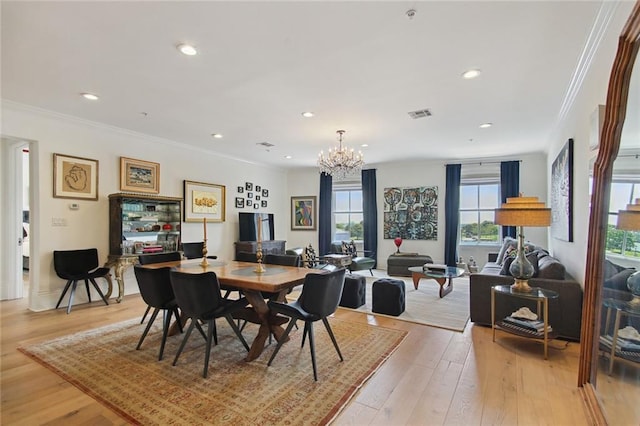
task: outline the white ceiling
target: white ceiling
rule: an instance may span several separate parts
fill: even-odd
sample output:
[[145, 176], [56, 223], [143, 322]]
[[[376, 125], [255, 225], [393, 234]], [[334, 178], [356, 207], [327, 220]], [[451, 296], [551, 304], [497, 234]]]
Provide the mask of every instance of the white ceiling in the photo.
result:
[[[318, 152], [336, 143], [336, 129], [346, 129], [344, 143], [357, 149], [363, 142], [370, 145], [363, 150], [367, 164], [420, 158], [465, 159], [545, 151], [576, 73], [586, 44], [593, 42], [601, 2], [494, 2], [474, 1], [440, 2], [34, 2], [2, 2], [2, 98], [274, 166], [298, 167], [315, 165]], [[610, 25], [618, 33], [633, 3], [622, 4]], [[176, 51], [177, 43], [195, 44], [201, 54], [189, 58]], [[434, 116], [416, 120], [409, 118], [408, 111], [430, 108]], [[482, 69], [480, 78], [464, 81], [460, 75], [469, 68]], [[98, 93], [100, 100], [91, 103], [78, 95], [82, 92]], [[418, 12], [412, 20], [405, 13], [412, 7]], [[312, 110], [316, 115], [308, 120], [300, 114]], [[477, 127], [487, 121], [495, 124], [487, 130]], [[224, 139], [212, 139], [211, 133], [223, 133]], [[256, 144], [262, 142], [274, 144], [269, 150]]]

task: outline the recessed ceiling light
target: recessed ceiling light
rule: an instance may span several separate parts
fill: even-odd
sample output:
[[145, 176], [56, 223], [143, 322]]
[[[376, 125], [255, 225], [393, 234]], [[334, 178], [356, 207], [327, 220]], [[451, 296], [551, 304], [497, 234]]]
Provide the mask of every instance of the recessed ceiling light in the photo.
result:
[[191, 45], [187, 44], [179, 44], [177, 47], [180, 52], [186, 55], [191, 56], [195, 55], [198, 53], [195, 47]]
[[215, 133], [211, 135], [214, 138], [219, 139], [223, 138], [223, 135], [221, 134]]
[[479, 126], [481, 128], [488, 128], [492, 126], [492, 123], [484, 123]]
[[96, 95], [91, 93], [82, 93], [81, 95], [85, 98], [89, 100], [97, 100], [100, 98]]
[[477, 69], [472, 69], [465, 71], [462, 75], [462, 77], [465, 79], [472, 79], [477, 77], [481, 74], [481, 70]]
[[292, 159], [292, 156], [291, 155], [287, 155], [283, 158], [288, 159]]
[[369, 145], [365, 143], [366, 144], [361, 144], [361, 147], [368, 147]]
[[305, 112], [304, 113], [303, 111], [302, 116], [306, 118], [310, 118], [314, 116], [314, 113], [309, 111]]

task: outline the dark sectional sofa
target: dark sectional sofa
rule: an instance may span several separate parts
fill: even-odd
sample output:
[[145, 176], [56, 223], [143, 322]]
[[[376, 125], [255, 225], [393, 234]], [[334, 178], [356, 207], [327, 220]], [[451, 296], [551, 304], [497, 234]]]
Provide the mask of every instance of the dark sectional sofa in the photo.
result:
[[[532, 287], [540, 287], [558, 292], [559, 297], [549, 301], [549, 317], [551, 325], [561, 338], [578, 341], [580, 338], [583, 292], [581, 285], [566, 273], [565, 267], [545, 250], [538, 246], [530, 245], [528, 258], [532, 263], [536, 271], [533, 278], [528, 281]], [[491, 286], [496, 285], [511, 285], [514, 281], [512, 276], [506, 275], [508, 268], [503, 268], [504, 254], [509, 247], [517, 244], [515, 240], [507, 237], [499, 253], [491, 253], [487, 263], [479, 273], [470, 274], [470, 320], [476, 324], [491, 326]], [[497, 294], [496, 299], [496, 319], [504, 318], [523, 306], [527, 306], [531, 311], [536, 312], [536, 302]]]

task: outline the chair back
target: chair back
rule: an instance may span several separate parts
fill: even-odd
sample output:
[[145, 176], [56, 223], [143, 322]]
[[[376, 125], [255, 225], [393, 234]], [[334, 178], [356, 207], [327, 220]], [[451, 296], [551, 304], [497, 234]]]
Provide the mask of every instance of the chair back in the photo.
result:
[[164, 308], [175, 299], [174, 293], [171, 285], [170, 274], [171, 267], [166, 267], [154, 269], [149, 269], [139, 265], [134, 265], [134, 271], [140, 292], [143, 299], [147, 305], [156, 308]]
[[240, 251], [236, 253], [236, 260], [239, 261], [257, 263], [257, 258], [256, 253], [247, 252], [241, 251]]
[[207, 272], [195, 274], [176, 271], [172, 270], [170, 273], [170, 278], [176, 301], [184, 313], [190, 318], [200, 318], [205, 314], [215, 310], [220, 306], [222, 298], [220, 291], [220, 287], [217, 275], [213, 272]]
[[322, 318], [334, 313], [338, 306], [341, 297], [344, 284], [346, 270], [342, 268], [326, 274], [320, 274], [310, 273], [306, 275], [300, 298], [302, 308], [307, 312]]
[[282, 254], [267, 254], [265, 258], [265, 262], [263, 263], [270, 264], [288, 266], [300, 267], [300, 256], [296, 255]]
[[167, 262], [172, 261], [177, 261], [181, 260], [181, 253], [177, 252], [170, 252], [154, 254], [143, 254], [139, 255], [139, 263], [142, 265], [150, 264]]
[[183, 254], [185, 258], [190, 259], [195, 259], [203, 257], [203, 242], [184, 242], [182, 244]]
[[82, 276], [95, 269], [99, 266], [98, 261], [98, 252], [96, 248], [91, 248], [89, 249], [54, 251], [54, 268], [57, 274], [60, 278], [67, 279], [74, 277]]

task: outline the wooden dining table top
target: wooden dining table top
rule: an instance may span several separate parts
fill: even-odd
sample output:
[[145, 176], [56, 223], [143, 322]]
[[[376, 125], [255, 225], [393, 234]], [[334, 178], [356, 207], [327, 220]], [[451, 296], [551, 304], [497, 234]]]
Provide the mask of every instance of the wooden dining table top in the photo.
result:
[[173, 261], [142, 265], [143, 268], [155, 269], [165, 267], [171, 267], [180, 272], [193, 273], [214, 272], [217, 276], [220, 284], [248, 290], [275, 292], [282, 291], [303, 283], [307, 273], [323, 273], [327, 271], [306, 268], [276, 265], [264, 264], [265, 272], [261, 273], [255, 272], [257, 264], [249, 262], [218, 260], [208, 260], [209, 265], [201, 266], [202, 259], [190, 259], [188, 260]]

